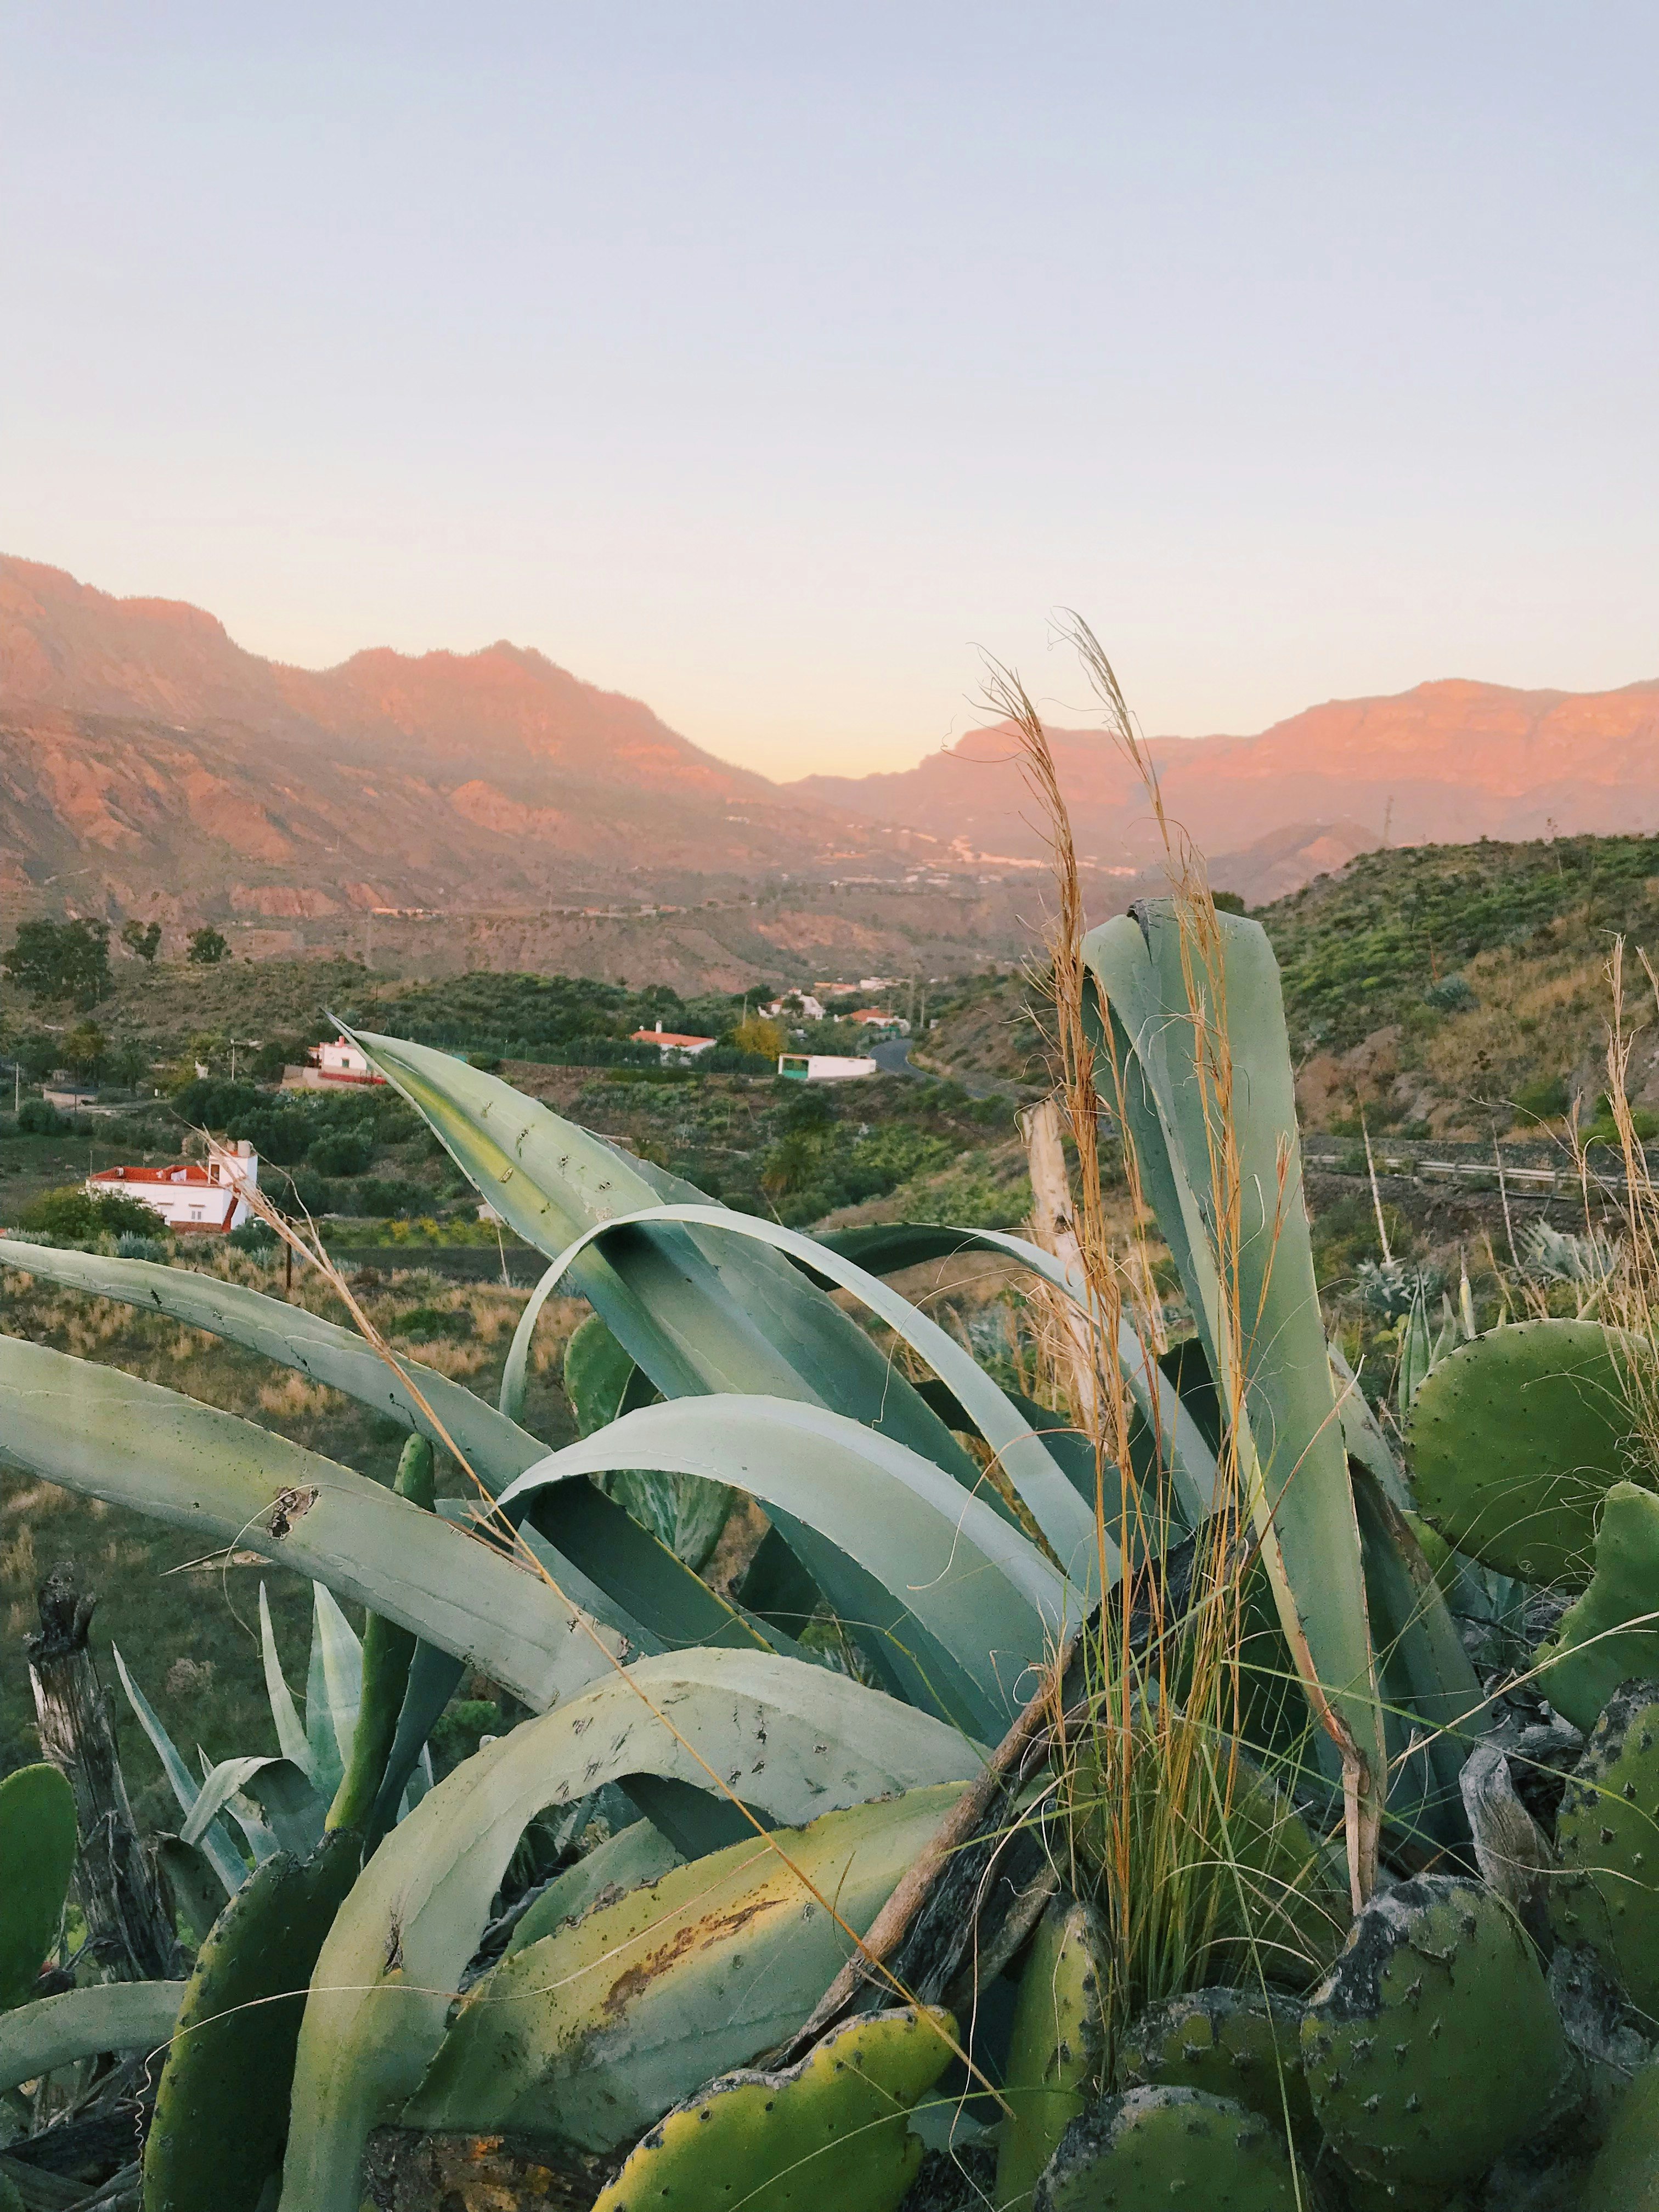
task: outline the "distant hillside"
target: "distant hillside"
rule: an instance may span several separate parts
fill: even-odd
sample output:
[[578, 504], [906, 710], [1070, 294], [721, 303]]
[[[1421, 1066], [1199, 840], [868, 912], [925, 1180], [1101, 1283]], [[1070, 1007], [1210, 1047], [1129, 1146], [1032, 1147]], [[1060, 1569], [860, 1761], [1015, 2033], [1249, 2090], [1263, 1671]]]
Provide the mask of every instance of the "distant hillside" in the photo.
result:
[[[1022, 952], [1043, 898], [1042, 845], [1006, 730], [981, 730], [904, 774], [775, 784], [688, 742], [639, 702], [584, 682], [538, 653], [502, 641], [471, 654], [363, 652], [326, 672], [282, 666], [244, 650], [208, 612], [169, 600], [113, 599], [52, 568], [0, 556], [0, 893], [7, 909], [161, 921], [170, 955], [190, 927], [210, 920], [255, 958], [361, 950], [404, 975], [516, 965], [738, 989], [762, 976], [956, 972]], [[1583, 696], [1458, 682], [1428, 684], [1398, 698], [1329, 703], [1255, 737], [1155, 741], [1169, 810], [1208, 854], [1213, 882], [1261, 903], [1382, 842], [1659, 828], [1659, 684]], [[1092, 907], [1133, 897], [1157, 850], [1146, 798], [1129, 768], [1097, 732], [1053, 732]]]
[[[1457, 679], [1428, 684], [1395, 697], [1328, 702], [1250, 738], [1157, 738], [1150, 745], [1168, 812], [1210, 856], [1219, 883], [1227, 857], [1293, 824], [1320, 825], [1351, 853], [1371, 845], [1659, 830], [1659, 681], [1598, 694], [1519, 690]], [[1036, 855], [1042, 848], [1008, 731], [976, 730], [906, 773], [850, 779], [813, 775], [791, 789], [884, 821], [924, 826], [956, 857]], [[1101, 861], [1148, 860], [1158, 840], [1145, 793], [1132, 768], [1094, 732], [1051, 730], [1079, 853]]]
[[[1606, 1084], [1607, 963], [1615, 934], [1659, 956], [1659, 836], [1441, 846], [1373, 852], [1257, 913], [1279, 956], [1303, 1109], [1310, 1127], [1348, 1127], [1363, 1107], [1372, 1127], [1483, 1137], [1493, 1133], [1526, 1135], [1558, 1124], [1574, 1099], [1587, 1122]], [[939, 1066], [1041, 1080], [1044, 1056], [1027, 986], [1012, 980], [986, 987], [958, 1005], [927, 1043], [927, 1057]], [[1644, 1027], [1632, 1064], [1631, 1092], [1644, 1106], [1659, 1106], [1659, 1012], [1632, 951], [1630, 1019]]]

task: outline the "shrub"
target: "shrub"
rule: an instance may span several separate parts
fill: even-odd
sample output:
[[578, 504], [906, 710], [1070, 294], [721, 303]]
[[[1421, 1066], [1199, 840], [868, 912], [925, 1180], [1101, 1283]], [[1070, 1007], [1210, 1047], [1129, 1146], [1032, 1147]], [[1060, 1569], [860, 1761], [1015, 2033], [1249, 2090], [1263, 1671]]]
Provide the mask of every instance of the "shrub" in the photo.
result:
[[22, 1102], [15, 1118], [16, 1133], [21, 1135], [45, 1135], [55, 1133], [65, 1127], [64, 1119], [52, 1105], [43, 1099], [31, 1098]]
[[264, 1253], [276, 1243], [276, 1233], [264, 1220], [255, 1217], [247, 1220], [229, 1233], [228, 1242], [238, 1250], [250, 1254]]
[[1440, 979], [1426, 988], [1422, 996], [1428, 1006], [1443, 1012], [1461, 1011], [1474, 1007], [1478, 1002], [1473, 989], [1465, 975], [1454, 974]]
[[79, 1186], [64, 1186], [40, 1194], [23, 1209], [21, 1219], [23, 1228], [70, 1239], [89, 1239], [126, 1232], [153, 1238], [161, 1224], [155, 1210], [136, 1198], [113, 1192], [94, 1196]]
[[320, 1135], [311, 1142], [307, 1155], [308, 1164], [319, 1174], [332, 1176], [354, 1176], [362, 1174], [369, 1164], [373, 1149], [373, 1137], [369, 1132], [344, 1130]]
[[1570, 1103], [1569, 1088], [1565, 1077], [1559, 1076], [1540, 1078], [1518, 1088], [1512, 1103], [1517, 1116], [1527, 1119], [1548, 1120], [1565, 1115]]
[[122, 1259], [163, 1262], [171, 1260], [174, 1250], [173, 1243], [168, 1237], [126, 1231], [117, 1237], [116, 1256]]

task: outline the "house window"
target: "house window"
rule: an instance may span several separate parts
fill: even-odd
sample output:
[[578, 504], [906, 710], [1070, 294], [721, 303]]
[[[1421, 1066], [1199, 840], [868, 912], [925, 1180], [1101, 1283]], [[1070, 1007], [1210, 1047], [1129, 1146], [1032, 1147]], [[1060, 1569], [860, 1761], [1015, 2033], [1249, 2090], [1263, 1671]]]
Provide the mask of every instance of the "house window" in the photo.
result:
[[192, 1221], [201, 1221], [204, 1217], [204, 1209], [199, 1206], [191, 1206], [190, 1212], [190, 1217]]

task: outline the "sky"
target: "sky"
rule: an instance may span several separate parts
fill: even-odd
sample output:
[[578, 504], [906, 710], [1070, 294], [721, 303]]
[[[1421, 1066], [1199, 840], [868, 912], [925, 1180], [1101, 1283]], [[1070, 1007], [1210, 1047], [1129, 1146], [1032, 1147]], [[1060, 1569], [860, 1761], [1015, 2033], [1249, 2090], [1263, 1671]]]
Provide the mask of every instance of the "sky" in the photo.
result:
[[1042, 4], [518, 4], [243, 7], [0, 5], [0, 549], [61, 566], [108, 591], [192, 600], [262, 654], [322, 666], [368, 645], [471, 650], [504, 635], [652, 707], [697, 743], [776, 776], [905, 767], [973, 723], [981, 652], [1016, 663], [1056, 721], [1085, 720], [1085, 687], [1051, 637], [1054, 609], [1085, 613], [1150, 733], [1249, 732], [1312, 702], [1459, 675], [1525, 686], [1601, 689], [1659, 676], [1659, 307], [1656, 302], [1659, 9], [1644, 5]]

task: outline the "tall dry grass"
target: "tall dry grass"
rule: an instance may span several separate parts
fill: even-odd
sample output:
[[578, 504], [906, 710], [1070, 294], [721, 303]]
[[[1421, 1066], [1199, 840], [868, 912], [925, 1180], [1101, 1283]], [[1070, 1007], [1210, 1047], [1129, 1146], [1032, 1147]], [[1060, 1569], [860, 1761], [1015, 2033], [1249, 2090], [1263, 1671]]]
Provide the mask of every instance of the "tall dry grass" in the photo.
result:
[[[1073, 617], [1066, 631], [1097, 698], [1107, 737], [1139, 777], [1160, 841], [1203, 1085], [1206, 1136], [1217, 1204], [1214, 1249], [1231, 1351], [1218, 1483], [1208, 1520], [1181, 1546], [1165, 1438], [1140, 1424], [1116, 1351], [1125, 1318], [1148, 1347], [1165, 1340], [1144, 1226], [1149, 1218], [1125, 1094], [1132, 1073], [1095, 994], [1082, 949], [1087, 927], [1072, 826], [1042, 720], [1018, 675], [990, 663], [983, 702], [1012, 727], [1052, 860], [1054, 897], [1037, 982], [1054, 1087], [1075, 1155], [1078, 1182], [1070, 1215], [1087, 1291], [1091, 1375], [1073, 1404], [1096, 1452], [1096, 1522], [1103, 1589], [1109, 1537], [1127, 1565], [1084, 1646], [1088, 1696], [1060, 1751], [1070, 1886], [1097, 1899], [1109, 1940], [1106, 2013], [1109, 2041], [1145, 2003], [1210, 1982], [1279, 1978], [1273, 1951], [1304, 1942], [1308, 1921], [1261, 1834], [1287, 1808], [1242, 1759], [1238, 1739], [1252, 1686], [1247, 1583], [1255, 1556], [1238, 1446], [1249, 1325], [1241, 1291], [1242, 1186], [1221, 934], [1201, 858], [1166, 814], [1157, 780], [1107, 656], [1086, 624]], [[1120, 1143], [1133, 1228], [1115, 1241], [1103, 1195], [1099, 1146], [1109, 1128]], [[1139, 1480], [1117, 1478], [1139, 1462]]]

